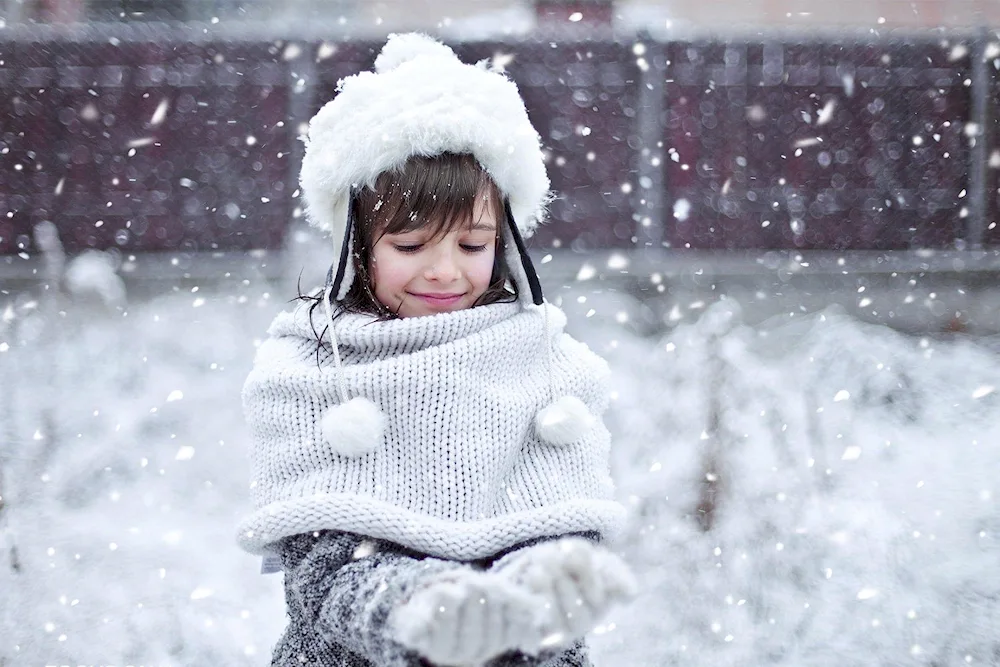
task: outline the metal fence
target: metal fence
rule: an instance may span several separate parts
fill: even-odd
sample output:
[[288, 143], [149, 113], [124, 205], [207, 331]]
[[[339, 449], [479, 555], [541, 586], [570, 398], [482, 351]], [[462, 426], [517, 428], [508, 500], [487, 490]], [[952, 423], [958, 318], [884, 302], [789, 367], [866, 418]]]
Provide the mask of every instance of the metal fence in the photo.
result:
[[[846, 41], [702, 41], [661, 43], [643, 36], [628, 40], [475, 42], [454, 45], [466, 61], [499, 56], [520, 88], [545, 145], [557, 201], [535, 245], [584, 251], [635, 247], [768, 250], [878, 250], [959, 249], [1000, 246], [996, 96], [1000, 95], [998, 36], [985, 33], [978, 38], [876, 37]], [[117, 247], [126, 252], [276, 249], [296, 214], [296, 180], [303, 124], [333, 94], [339, 78], [370, 67], [381, 42], [215, 40], [209, 34], [153, 24], [109, 33], [91, 30], [72, 37], [9, 35], [0, 50], [0, 254], [33, 253], [31, 228], [43, 219], [56, 222], [68, 250]]]

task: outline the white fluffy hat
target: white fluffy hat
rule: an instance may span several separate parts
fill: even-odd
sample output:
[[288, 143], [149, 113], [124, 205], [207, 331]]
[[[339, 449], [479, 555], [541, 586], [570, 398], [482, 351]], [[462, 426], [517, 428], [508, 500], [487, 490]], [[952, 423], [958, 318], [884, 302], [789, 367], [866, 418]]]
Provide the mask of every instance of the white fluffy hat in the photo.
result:
[[[508, 200], [514, 220], [523, 238], [529, 236], [544, 216], [550, 190], [538, 134], [531, 124], [515, 83], [500, 72], [489, 69], [484, 61], [474, 65], [462, 63], [450, 48], [428, 36], [414, 33], [391, 35], [375, 62], [375, 71], [356, 74], [339, 81], [337, 95], [311, 119], [300, 178], [310, 223], [331, 235], [338, 258], [345, 234], [351, 187], [373, 186], [380, 173], [403, 165], [413, 155], [432, 157], [445, 152], [473, 154]], [[338, 298], [344, 295], [354, 276], [346, 274]]]

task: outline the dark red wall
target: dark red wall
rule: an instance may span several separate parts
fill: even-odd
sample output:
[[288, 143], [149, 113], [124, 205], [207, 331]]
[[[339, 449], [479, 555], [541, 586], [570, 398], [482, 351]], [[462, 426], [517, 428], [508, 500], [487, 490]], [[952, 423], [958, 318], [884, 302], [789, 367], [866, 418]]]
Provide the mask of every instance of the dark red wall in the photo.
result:
[[[484, 42], [455, 45], [467, 62], [504, 54], [545, 146], [555, 194], [551, 221], [534, 240], [535, 247], [629, 248], [648, 239], [636, 230], [647, 215], [668, 247], [755, 249], [892, 249], [961, 247], [968, 222], [970, 160], [976, 159], [963, 128], [971, 117], [971, 86], [988, 85], [991, 100], [1000, 94], [994, 66], [986, 68], [990, 80], [973, 83], [970, 57], [938, 41], [917, 42], [875, 38], [869, 43], [657, 42], [547, 41]], [[371, 67], [380, 42], [343, 43], [319, 59], [319, 44], [298, 44], [302, 54], [289, 58], [285, 43], [186, 41], [175, 32], [156, 38], [121, 40], [0, 41], [0, 255], [33, 250], [29, 230], [42, 219], [55, 221], [68, 250], [117, 247], [125, 251], [205, 251], [279, 247], [294, 213], [299, 127], [333, 94], [338, 79]], [[986, 193], [985, 242], [998, 246], [998, 169], [988, 168]], [[304, 60], [311, 61], [309, 79], [298, 83]], [[151, 123], [161, 103], [168, 109], [160, 124]], [[679, 201], [687, 201], [688, 215], [674, 216]], [[831, 109], [826, 124], [816, 123], [823, 108]], [[987, 155], [998, 147], [993, 128]], [[661, 206], [650, 214], [647, 199]]]

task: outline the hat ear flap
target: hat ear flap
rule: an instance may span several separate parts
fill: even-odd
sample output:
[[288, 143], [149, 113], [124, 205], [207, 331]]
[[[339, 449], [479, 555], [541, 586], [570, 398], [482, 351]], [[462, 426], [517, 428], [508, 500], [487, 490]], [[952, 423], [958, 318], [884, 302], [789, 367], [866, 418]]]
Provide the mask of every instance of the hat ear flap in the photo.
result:
[[327, 277], [328, 284], [332, 282], [332, 293], [336, 301], [342, 301], [349, 291], [355, 277], [354, 266], [351, 260], [353, 243], [355, 234], [355, 192], [352, 187], [349, 195], [347, 209], [347, 220], [339, 258], [335, 274], [332, 265]]
[[[504, 205], [507, 231], [513, 244], [505, 244], [505, 250], [512, 276], [518, 284], [519, 289], [522, 294], [522, 303], [526, 305], [533, 304], [540, 307], [544, 301], [541, 285], [513, 215], [509, 199], [504, 199]], [[526, 286], [531, 294], [524, 292]]]

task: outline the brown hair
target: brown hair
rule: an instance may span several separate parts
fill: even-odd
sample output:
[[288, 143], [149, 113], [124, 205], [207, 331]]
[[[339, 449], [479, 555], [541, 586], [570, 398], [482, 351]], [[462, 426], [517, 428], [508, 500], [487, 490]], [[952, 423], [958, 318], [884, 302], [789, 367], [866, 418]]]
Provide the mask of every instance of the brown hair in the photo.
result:
[[[446, 152], [435, 156], [411, 156], [400, 168], [384, 172], [378, 176], [373, 187], [365, 187], [354, 193], [351, 202], [354, 226], [351, 257], [355, 278], [341, 305], [338, 315], [347, 312], [371, 314], [383, 319], [394, 319], [397, 314], [377, 300], [369, 270], [372, 248], [382, 235], [403, 233], [429, 227], [435, 239], [463, 225], [473, 226], [476, 198], [484, 196], [498, 224], [494, 264], [489, 287], [473, 306], [516, 301], [519, 288], [512, 281], [502, 242], [502, 229], [507, 223], [503, 196], [491, 177], [472, 155]], [[299, 294], [301, 298], [315, 298]]]

